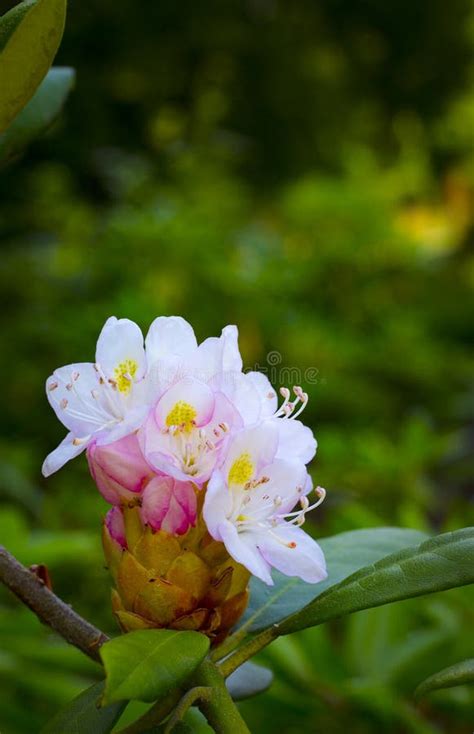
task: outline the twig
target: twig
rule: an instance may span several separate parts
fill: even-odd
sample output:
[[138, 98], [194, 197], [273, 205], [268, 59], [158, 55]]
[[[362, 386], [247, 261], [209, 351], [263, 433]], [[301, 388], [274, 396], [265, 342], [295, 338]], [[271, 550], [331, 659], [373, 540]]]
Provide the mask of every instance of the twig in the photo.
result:
[[42, 622], [48, 625], [66, 640], [95, 661], [100, 663], [99, 649], [109, 638], [101, 631], [85, 620], [57, 596], [32, 572], [16, 560], [4, 547], [0, 545], [0, 580], [25, 604], [35, 613]]
[[181, 721], [188, 710], [197, 700], [206, 701], [210, 701], [212, 694], [212, 688], [203, 686], [196, 686], [188, 691], [181, 700], [174, 710], [164, 729], [164, 734], [172, 734], [173, 730], [178, 722]]
[[218, 665], [218, 669], [222, 676], [226, 678], [251, 657], [272, 642], [278, 637], [278, 625], [274, 624], [273, 626], [266, 629], [251, 639], [226, 658]]
[[159, 725], [170, 713], [179, 702], [184, 692], [183, 690], [178, 689], [173, 691], [164, 699], [157, 702], [138, 719], [124, 728], [120, 729], [116, 734], [141, 734], [150, 730]]
[[193, 683], [198, 686], [208, 688], [211, 692], [209, 697], [200, 697], [198, 704], [199, 708], [216, 734], [251, 734], [239, 712], [226, 687], [224, 679], [219, 670], [211, 660], [207, 659], [202, 662], [193, 675]]

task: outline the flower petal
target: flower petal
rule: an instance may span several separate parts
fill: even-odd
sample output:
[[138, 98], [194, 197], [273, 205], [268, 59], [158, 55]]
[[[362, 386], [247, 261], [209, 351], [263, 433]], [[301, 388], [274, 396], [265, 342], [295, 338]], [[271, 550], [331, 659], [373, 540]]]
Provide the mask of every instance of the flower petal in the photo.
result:
[[279, 434], [279, 441], [277, 457], [285, 459], [286, 458], [298, 459], [305, 464], [309, 463], [313, 458], [316, 452], [317, 446], [317, 442], [310, 428], [306, 426], [298, 420], [282, 418], [277, 418], [272, 421], [276, 424]]
[[276, 510], [272, 506], [273, 501], [278, 497], [279, 503], [278, 513], [283, 514], [291, 511], [310, 487], [307, 483], [308, 476], [305, 465], [301, 462], [275, 459], [271, 464], [262, 468], [261, 474], [267, 481], [248, 492], [245, 514], [252, 515], [256, 510], [264, 519], [260, 508], [264, 506], [269, 508], [268, 517]]
[[206, 490], [203, 509], [203, 516], [208, 530], [212, 537], [217, 540], [221, 540], [219, 532], [219, 526], [225, 521], [232, 511], [232, 497], [229, 491], [222, 473], [220, 470], [215, 470], [210, 479]]
[[243, 364], [238, 345], [238, 330], [236, 325], [228, 325], [223, 329], [220, 337], [222, 344], [222, 371], [235, 371], [239, 372], [242, 370]]
[[92, 476], [104, 498], [112, 504], [119, 504], [124, 500], [129, 500], [141, 492], [147, 480], [152, 474], [151, 469], [146, 462], [141, 452], [137, 438], [135, 434], [131, 434], [111, 444], [99, 445], [94, 441], [87, 449], [87, 458]]
[[200, 344], [196, 353], [195, 374], [200, 379], [204, 381], [208, 381], [216, 374], [226, 371], [233, 371], [240, 372], [242, 369], [242, 361], [238, 347], [238, 332], [236, 326], [228, 326], [223, 329], [220, 337], [210, 337]]
[[296, 576], [309, 583], [316, 583], [323, 580], [327, 577], [325, 558], [319, 545], [306, 533], [300, 528], [288, 523], [283, 523], [276, 527], [272, 533], [260, 533], [258, 541], [258, 548], [266, 561], [282, 573], [288, 576]]
[[111, 316], [106, 322], [98, 338], [96, 353], [96, 360], [108, 378], [117, 379], [119, 375], [129, 372], [134, 381], [139, 381], [144, 377], [146, 370], [146, 360], [142, 333], [139, 327], [132, 321], [128, 319], [119, 319]]
[[227, 550], [232, 557], [239, 563], [246, 567], [253, 575], [258, 577], [265, 583], [269, 585], [273, 585], [273, 581], [271, 575], [270, 566], [258, 549], [257, 543], [259, 536], [252, 532], [243, 532], [239, 533], [234, 525], [228, 521], [224, 521], [218, 528], [219, 535]]
[[89, 363], [76, 363], [59, 368], [46, 380], [46, 391], [48, 399], [59, 420], [78, 437], [87, 436], [103, 428], [110, 419], [110, 413], [102, 404], [100, 398], [96, 399], [92, 396], [100, 391], [98, 376], [93, 364]]
[[109, 534], [122, 548], [126, 548], [127, 546], [123, 514], [120, 508], [115, 506], [110, 509], [107, 513], [104, 521]]
[[51, 452], [46, 458], [42, 466], [42, 472], [43, 476], [47, 477], [59, 470], [63, 465], [86, 449], [88, 441], [84, 440], [79, 443], [73, 443], [78, 440], [75, 439], [73, 434], [69, 433], [53, 452]]
[[184, 534], [191, 525], [195, 524], [196, 518], [196, 509], [197, 505], [194, 487], [190, 482], [177, 482], [169, 477], [161, 477], [157, 476], [148, 483], [143, 494], [141, 511], [143, 522], [150, 525], [155, 530], [162, 530], [174, 534]]
[[245, 425], [250, 425], [256, 422], [260, 418], [261, 412], [261, 400], [258, 392], [251, 381], [247, 380], [247, 375], [243, 373], [235, 371], [227, 371], [216, 374], [208, 383], [213, 389], [218, 390], [225, 395], [232, 403], [238, 411], [242, 418]]
[[253, 385], [259, 396], [260, 400], [261, 410], [260, 414], [261, 418], [271, 417], [276, 411], [278, 407], [278, 398], [274, 388], [268, 378], [262, 372], [251, 371], [245, 374], [246, 380]]
[[114, 424], [105, 428], [107, 429], [97, 432], [97, 443], [100, 445], [106, 445], [117, 441], [124, 437], [133, 433], [143, 424], [149, 410], [148, 406], [144, 404], [138, 404], [135, 408], [125, 411], [122, 418]]
[[208, 423], [214, 410], [214, 396], [211, 389], [204, 383], [192, 378], [184, 378], [167, 390], [158, 402], [154, 411], [155, 418], [158, 426], [164, 428], [174, 425], [180, 425], [194, 422], [198, 427]]
[[223, 465], [223, 473], [227, 479], [237, 461], [241, 461], [245, 457], [248, 468], [248, 476], [244, 479], [245, 482], [258, 476], [262, 467], [271, 463], [275, 455], [278, 444], [278, 432], [272, 421], [268, 421], [256, 426], [245, 428], [236, 433], [229, 446], [226, 458]]
[[169, 357], [180, 357], [186, 359], [190, 359], [197, 347], [197, 343], [193, 329], [189, 323], [182, 318], [176, 316], [166, 317], [162, 316], [155, 319], [151, 325], [145, 340], [146, 351], [148, 362], [151, 365], [157, 361]]

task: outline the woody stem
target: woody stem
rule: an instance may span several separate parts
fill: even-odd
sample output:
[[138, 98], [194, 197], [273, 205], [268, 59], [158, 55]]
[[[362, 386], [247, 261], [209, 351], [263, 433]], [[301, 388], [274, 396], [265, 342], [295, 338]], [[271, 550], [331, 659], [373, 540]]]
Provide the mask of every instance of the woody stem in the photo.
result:
[[95, 661], [100, 663], [99, 649], [109, 638], [102, 632], [84, 619], [50, 590], [34, 573], [24, 566], [2, 546], [0, 546], [0, 580], [25, 604], [36, 614], [40, 621], [48, 625], [68, 642], [76, 647]]

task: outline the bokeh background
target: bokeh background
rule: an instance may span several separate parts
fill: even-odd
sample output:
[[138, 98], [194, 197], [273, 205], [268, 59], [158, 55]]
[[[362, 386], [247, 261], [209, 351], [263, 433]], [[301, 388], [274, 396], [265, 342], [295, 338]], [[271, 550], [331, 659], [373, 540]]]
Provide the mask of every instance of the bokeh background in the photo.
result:
[[[0, 429], [0, 541], [26, 563], [47, 563], [57, 592], [101, 628], [114, 632], [99, 541], [100, 522], [105, 508], [80, 457], [46, 482], [39, 473], [42, 460], [64, 435], [44, 396], [44, 380], [57, 365], [93, 359], [97, 334], [108, 315], [133, 318], [145, 329], [157, 314], [181, 314], [193, 324], [200, 339], [218, 333], [226, 323], [238, 323], [245, 365], [270, 369], [277, 381], [287, 382], [288, 369], [300, 368], [311, 399], [305, 415], [321, 445], [311, 470], [316, 482], [328, 488], [328, 500], [310, 524], [316, 538], [359, 527], [401, 525], [438, 533], [472, 523], [474, 513], [468, 450], [472, 433], [472, 310], [474, 207], [474, 10], [470, 0], [319, 0], [240, 0], [236, 1], [106, 0], [91, 4], [72, 0], [64, 40], [56, 62], [77, 68], [77, 85], [59, 122], [18, 161], [0, 171], [2, 406]], [[474, 596], [465, 589], [354, 615], [347, 620], [280, 640], [260, 656], [277, 674], [271, 691], [241, 706], [253, 732], [351, 734], [461, 734], [473, 732], [474, 696], [466, 687], [443, 692], [416, 706], [411, 693], [421, 678], [473, 652]], [[52, 636], [6, 592], [0, 591], [0, 731], [4, 734], [34, 734], [55, 711], [100, 674], [93, 664]], [[15, 3], [0, 0], [2, 13]], [[198, 720], [195, 731], [208, 731]]]

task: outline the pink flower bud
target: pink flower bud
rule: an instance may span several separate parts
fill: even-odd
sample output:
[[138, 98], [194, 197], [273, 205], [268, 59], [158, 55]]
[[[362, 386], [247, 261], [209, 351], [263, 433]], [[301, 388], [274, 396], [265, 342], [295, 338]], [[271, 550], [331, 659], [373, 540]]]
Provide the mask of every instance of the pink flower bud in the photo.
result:
[[112, 504], [117, 505], [135, 498], [141, 493], [146, 482], [153, 474], [153, 472], [143, 457], [135, 434], [132, 434], [108, 445], [91, 444], [88, 448], [87, 455], [89, 466], [92, 476], [105, 500]]
[[194, 485], [190, 482], [181, 482], [170, 477], [160, 476], [155, 476], [147, 485], [143, 494], [141, 511], [142, 521], [154, 530], [162, 530], [172, 534], [182, 535], [191, 527], [196, 524], [197, 512], [196, 491]]
[[115, 506], [108, 511], [105, 517], [104, 523], [109, 536], [113, 540], [123, 548], [127, 548], [124, 520], [122, 511], [119, 507]]

